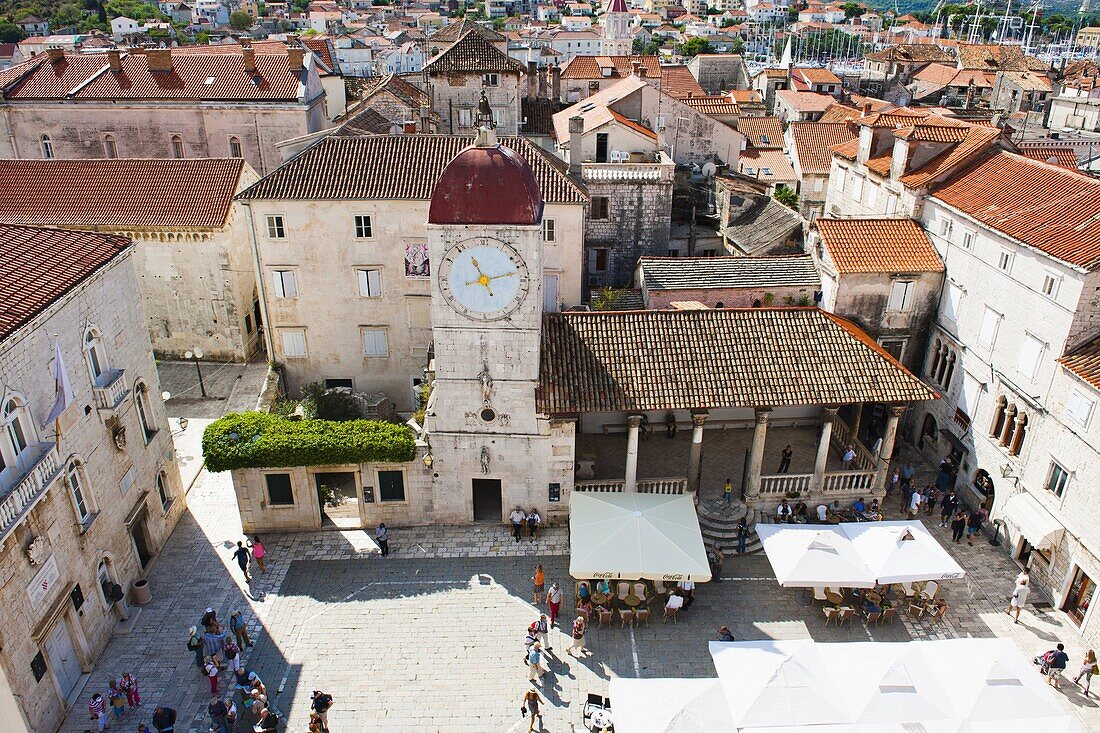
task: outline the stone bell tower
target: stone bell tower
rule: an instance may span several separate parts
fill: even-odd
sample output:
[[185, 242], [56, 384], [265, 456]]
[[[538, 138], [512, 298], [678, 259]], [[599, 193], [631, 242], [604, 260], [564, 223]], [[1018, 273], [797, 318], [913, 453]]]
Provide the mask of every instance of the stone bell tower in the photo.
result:
[[433, 191], [428, 220], [432, 289], [431, 315], [435, 358], [435, 378], [426, 421], [433, 458], [436, 491], [434, 511], [438, 521], [468, 522], [475, 519], [501, 521], [516, 503], [528, 507], [545, 498], [547, 466], [547, 421], [536, 418], [535, 393], [538, 379], [542, 308], [542, 197], [532, 169], [522, 157], [497, 142], [491, 110], [483, 93], [480, 103], [475, 143], [461, 151], [445, 168]]
[[630, 32], [630, 26], [631, 20], [625, 0], [609, 0], [607, 7], [602, 19], [603, 29], [603, 37], [601, 41], [601, 54], [607, 56], [621, 56], [632, 55], [632, 36]]

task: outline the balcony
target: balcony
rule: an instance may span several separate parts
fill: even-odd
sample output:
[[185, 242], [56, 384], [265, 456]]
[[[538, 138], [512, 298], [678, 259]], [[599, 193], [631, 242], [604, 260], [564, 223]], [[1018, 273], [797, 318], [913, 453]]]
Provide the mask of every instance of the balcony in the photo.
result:
[[130, 394], [131, 390], [127, 389], [124, 378], [124, 370], [118, 369], [111, 369], [102, 375], [93, 387], [97, 408], [101, 411], [107, 411], [114, 413]]
[[[667, 478], [638, 479], [636, 485], [637, 493], [668, 494], [680, 494], [687, 493], [687, 478], [669, 477]], [[574, 491], [604, 493], [621, 493], [625, 491], [625, 480], [611, 479], [591, 480], [576, 481], [574, 485]]]
[[1, 546], [22, 520], [47, 493], [51, 485], [62, 473], [63, 466], [54, 443], [40, 443], [27, 450], [17, 466], [7, 469], [15, 474], [10, 482], [6, 480], [0, 481], [0, 544]]
[[642, 181], [672, 183], [675, 173], [675, 165], [667, 155], [660, 153], [655, 160], [646, 161], [645, 158], [654, 158], [652, 155], [633, 154], [624, 162], [595, 162], [587, 161], [582, 164], [582, 178], [586, 181], [608, 182], [625, 181]]

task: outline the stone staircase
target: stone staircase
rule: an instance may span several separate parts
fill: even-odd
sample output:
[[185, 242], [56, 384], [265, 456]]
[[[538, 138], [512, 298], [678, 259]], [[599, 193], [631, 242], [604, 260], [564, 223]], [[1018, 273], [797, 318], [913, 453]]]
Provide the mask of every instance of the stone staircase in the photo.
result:
[[721, 498], [712, 498], [698, 502], [697, 510], [701, 531], [705, 544], [718, 547], [726, 557], [737, 555], [737, 526], [740, 519], [746, 517], [750, 529], [746, 542], [746, 554], [754, 554], [762, 551], [762, 546], [755, 530], [756, 521], [766, 521], [759, 511], [747, 507], [744, 503], [736, 501], [727, 506]]

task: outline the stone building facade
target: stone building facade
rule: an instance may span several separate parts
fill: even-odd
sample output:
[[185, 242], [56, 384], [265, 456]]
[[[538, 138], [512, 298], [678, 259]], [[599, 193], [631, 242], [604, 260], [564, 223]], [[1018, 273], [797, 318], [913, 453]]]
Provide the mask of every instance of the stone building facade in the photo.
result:
[[[149, 341], [158, 355], [178, 358], [186, 352], [201, 349], [207, 359], [219, 361], [245, 361], [263, 350], [262, 328], [248, 220], [242, 206], [233, 202], [233, 195], [259, 178], [249, 165], [239, 158], [175, 160], [0, 160], [0, 222], [107, 232], [130, 238], [136, 245], [133, 255], [144, 314], [137, 322], [145, 322]], [[59, 191], [81, 191], [83, 195], [58, 201]]]
[[[9, 269], [3, 287], [6, 303], [19, 296], [20, 309], [6, 311], [0, 322], [0, 379], [2, 383], [5, 439], [0, 477], [0, 605], [7, 620], [0, 632], [0, 714], [5, 732], [54, 731], [60, 724], [85, 672], [89, 671], [134, 601], [133, 589], [185, 510], [185, 498], [148, 339], [140, 327], [142, 306], [128, 240], [99, 234], [0, 225], [0, 253]], [[69, 405], [57, 398], [55, 343], [72, 390]]]
[[523, 119], [521, 110], [523, 91], [522, 77], [526, 70], [525, 66], [499, 49], [478, 30], [469, 30], [459, 40], [431, 59], [425, 64], [433, 110], [442, 120], [440, 130], [448, 134], [472, 134], [479, 102], [483, 94], [493, 109], [495, 122], [502, 135], [517, 135]]
[[238, 53], [203, 54], [162, 49], [125, 52], [114, 50], [101, 54], [68, 54], [53, 50], [7, 71], [1, 80], [0, 158], [36, 159], [241, 157], [262, 174], [283, 162], [275, 143], [327, 128], [325, 95], [313, 54], [302, 47], [277, 54], [259, 54], [248, 48]]

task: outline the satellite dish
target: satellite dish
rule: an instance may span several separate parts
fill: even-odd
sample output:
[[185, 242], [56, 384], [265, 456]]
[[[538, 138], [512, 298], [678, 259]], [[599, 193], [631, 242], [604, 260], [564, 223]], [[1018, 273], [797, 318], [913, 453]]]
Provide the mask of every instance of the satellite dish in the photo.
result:
[[707, 177], [711, 177], [715, 175], [717, 167], [714, 163], [707, 161], [702, 167], [702, 174]]

